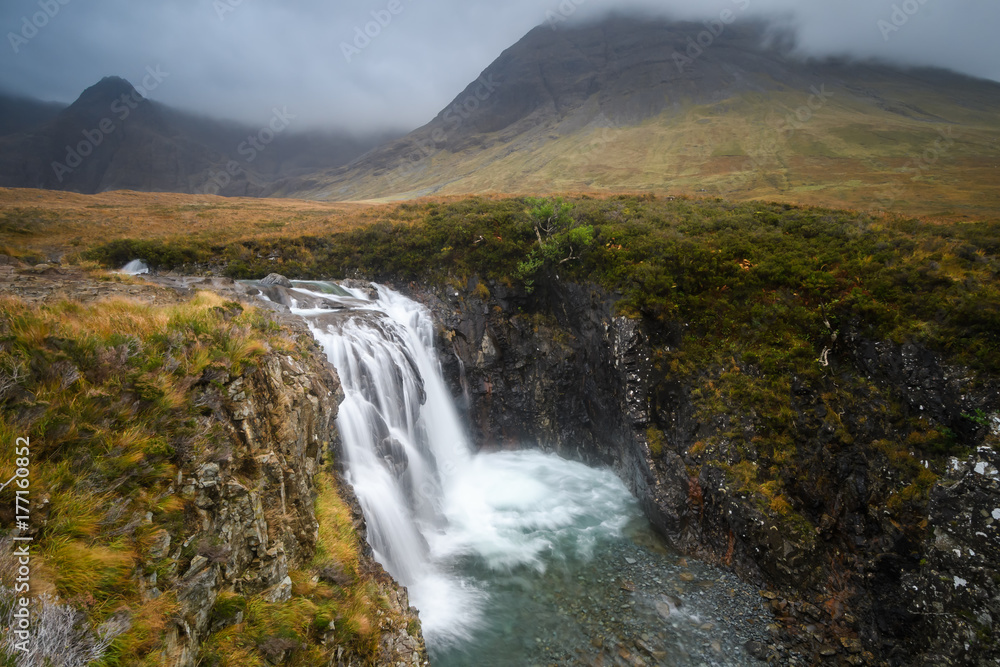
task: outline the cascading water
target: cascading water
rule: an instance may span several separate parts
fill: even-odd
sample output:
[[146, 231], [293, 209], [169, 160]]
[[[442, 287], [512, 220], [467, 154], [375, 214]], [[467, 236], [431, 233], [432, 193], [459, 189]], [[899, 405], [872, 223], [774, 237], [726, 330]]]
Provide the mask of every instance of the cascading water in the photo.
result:
[[[294, 291], [262, 286], [265, 298], [282, 302], [304, 318], [338, 372], [346, 396], [337, 415], [348, 477], [366, 514], [369, 541], [379, 562], [409, 590], [411, 602], [419, 609], [428, 648], [436, 665], [497, 665], [592, 659], [598, 654], [616, 655], [643, 645], [655, 663], [669, 654], [669, 665], [750, 664], [739, 644], [747, 635], [709, 641], [705, 613], [689, 602], [682, 612], [677, 597], [688, 586], [705, 586], [686, 568], [680, 580], [678, 567], [652, 536], [633, 498], [611, 471], [597, 470], [536, 451], [473, 454], [435, 356], [433, 319], [425, 307], [381, 286], [366, 291], [343, 288], [332, 283], [296, 282]], [[699, 572], [736, 589], [741, 584], [698, 564]], [[713, 661], [715, 645], [727, 655], [724, 662]]]
[[431, 543], [446, 524], [445, 511], [446, 493], [469, 467], [472, 456], [451, 399], [448, 395], [433, 350], [433, 321], [421, 306], [389, 290], [380, 289], [377, 301], [367, 302], [362, 292], [352, 294], [354, 308], [335, 316], [315, 318], [315, 311], [292, 310], [311, 317], [312, 330], [337, 370], [346, 396], [339, 409], [338, 426], [344, 446], [349, 479], [363, 507], [368, 525], [370, 542], [377, 558], [396, 579], [408, 587], [412, 601], [421, 611], [427, 636], [464, 636], [476, 625], [479, 593], [440, 571], [431, 556]]
[[126, 265], [118, 272], [125, 275], [141, 275], [148, 274], [150, 270], [147, 264], [141, 260], [133, 260], [126, 264]]

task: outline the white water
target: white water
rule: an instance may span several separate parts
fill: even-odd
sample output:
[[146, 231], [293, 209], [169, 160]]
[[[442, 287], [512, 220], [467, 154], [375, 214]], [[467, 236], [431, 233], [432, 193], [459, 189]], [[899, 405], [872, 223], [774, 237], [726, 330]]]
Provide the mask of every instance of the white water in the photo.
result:
[[588, 556], [598, 538], [620, 535], [625, 523], [637, 513], [634, 500], [615, 475], [534, 451], [473, 455], [452, 400], [444, 383], [433, 345], [434, 328], [430, 313], [418, 304], [381, 286], [375, 302], [359, 291], [349, 290], [350, 298], [310, 290], [318, 286], [299, 283], [299, 292], [350, 308], [336, 315], [312, 302], [291, 310], [305, 317], [339, 373], [346, 397], [337, 416], [350, 481], [365, 512], [370, 543], [381, 564], [409, 590], [411, 601], [420, 611], [423, 631], [430, 647], [440, 647], [470, 639], [483, 624], [489, 596], [459, 572], [471, 559], [494, 571], [508, 572], [524, 566], [541, 572], [554, 559]]
[[119, 272], [119, 273], [127, 275], [139, 275], [148, 274], [150, 271], [149, 267], [141, 260], [133, 260], [126, 264]]

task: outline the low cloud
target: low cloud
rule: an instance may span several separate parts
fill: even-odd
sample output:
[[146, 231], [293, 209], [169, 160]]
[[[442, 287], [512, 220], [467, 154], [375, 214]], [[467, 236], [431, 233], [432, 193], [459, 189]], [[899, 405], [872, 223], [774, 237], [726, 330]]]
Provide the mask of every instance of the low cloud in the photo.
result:
[[804, 54], [879, 58], [903, 64], [939, 66], [1000, 81], [1000, 46], [993, 33], [1000, 24], [1000, 3], [977, 0], [843, 0], [839, 2], [775, 0], [714, 0], [708, 3], [676, 0], [561, 0], [510, 0], [502, 6], [481, 0], [365, 0], [355, 3], [333, 3], [323, 0], [179, 0], [169, 3], [139, 3], [120, 0], [7, 0], [0, 9], [0, 27], [6, 38], [0, 46], [0, 89], [68, 103], [87, 87], [110, 73], [139, 80], [148, 66], [163, 66], [172, 78], [154, 92], [154, 99], [182, 108], [253, 123], [266, 119], [275, 106], [286, 107], [298, 116], [302, 125], [341, 128], [362, 132], [385, 128], [410, 129], [429, 120], [500, 54], [532, 28], [563, 12], [578, 20], [628, 8], [681, 19], [707, 18], [736, 5], [748, 16], [779, 18], [795, 28], [799, 50]]

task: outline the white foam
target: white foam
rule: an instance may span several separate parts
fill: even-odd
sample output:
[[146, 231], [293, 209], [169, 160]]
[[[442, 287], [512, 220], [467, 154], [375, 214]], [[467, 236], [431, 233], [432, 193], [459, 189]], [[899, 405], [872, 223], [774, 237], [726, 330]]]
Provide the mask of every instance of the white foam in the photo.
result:
[[[360, 291], [348, 289], [345, 299], [317, 292], [309, 293], [347, 308], [361, 308], [333, 325], [311, 324], [313, 332], [338, 371], [345, 394], [337, 419], [349, 471], [348, 476], [366, 515], [369, 540], [379, 561], [396, 579], [408, 587], [412, 603], [419, 609], [424, 633], [429, 642], [446, 643], [468, 639], [482, 622], [487, 595], [454, 573], [458, 560], [472, 558], [489, 568], [508, 571], [521, 566], [544, 570], [546, 558], [588, 557], [598, 537], [620, 535], [628, 516], [635, 515], [635, 501], [611, 471], [597, 470], [535, 451], [473, 455], [435, 354], [433, 319], [423, 306], [381, 286], [378, 299], [370, 302]], [[405, 453], [406, 468], [398, 478], [378, 448], [388, 438]], [[292, 310], [307, 318], [330, 311]]]
[[133, 260], [126, 264], [119, 272], [119, 273], [127, 275], [140, 275], [147, 274], [151, 271], [146, 263], [141, 260]]

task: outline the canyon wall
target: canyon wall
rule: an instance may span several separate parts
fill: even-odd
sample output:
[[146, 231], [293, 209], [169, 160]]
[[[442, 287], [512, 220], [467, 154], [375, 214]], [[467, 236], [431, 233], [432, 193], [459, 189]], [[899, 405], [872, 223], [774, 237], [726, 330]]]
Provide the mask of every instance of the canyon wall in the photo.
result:
[[[945, 365], [931, 352], [913, 345], [869, 340], [848, 329], [826, 357], [833, 371], [820, 384], [794, 379], [787, 400], [795, 415], [794, 455], [783, 483], [791, 511], [782, 514], [734, 480], [731, 470], [757, 454], [726, 446], [725, 432], [760, 429], [754, 414], [737, 414], [735, 404], [707, 412], [696, 401], [700, 382], [656, 362], [658, 354], [681, 346], [684, 322], [653, 331], [642, 321], [614, 315], [615, 296], [595, 287], [551, 280], [532, 293], [472, 279], [466, 287], [408, 290], [434, 310], [441, 325], [441, 359], [478, 444], [486, 450], [538, 446], [587, 463], [612, 466], [640, 500], [653, 525], [679, 551], [725, 565], [765, 588], [780, 627], [770, 657], [789, 661], [794, 654], [833, 657], [842, 664], [940, 665], [993, 664], [1000, 654], [993, 638], [1000, 588], [990, 569], [1000, 565], [1000, 486], [997, 475], [1000, 420], [982, 417], [997, 409], [997, 383]], [[936, 478], [927, 499], [906, 504], [905, 520], [886, 509], [899, 502], [898, 463], [877, 449], [901, 418], [911, 415], [927, 416], [975, 451], [954, 458]], [[837, 416], [842, 428], [835, 431], [825, 420], [829, 392], [839, 391], [839, 381], [864, 375], [881, 393], [859, 399], [853, 410]], [[697, 451], [707, 439], [723, 443], [711, 458]], [[703, 382], [711, 383], [711, 369], [704, 369]]]
[[[166, 651], [178, 665], [196, 665], [200, 642], [209, 634], [241, 621], [240, 616], [220, 618], [212, 611], [220, 592], [228, 590], [243, 596], [261, 595], [270, 602], [286, 602], [292, 597], [291, 569], [304, 568], [316, 552], [319, 527], [316, 514], [314, 477], [337, 449], [339, 440], [334, 419], [342, 396], [336, 374], [326, 362], [324, 354], [303, 329], [300, 341], [307, 349], [297, 358], [271, 353], [256, 369], [240, 377], [219, 376], [206, 386], [198, 399], [227, 430], [228, 440], [216, 460], [185, 471], [179, 476], [177, 492], [196, 507], [196, 523], [175, 535], [165, 530], [158, 534], [157, 554], [170, 559], [181, 609], [180, 622], [170, 630]], [[364, 538], [364, 517], [349, 485], [341, 483], [337, 491], [351, 503], [365, 570], [374, 575], [379, 594], [388, 602], [388, 611], [383, 617], [378, 664], [421, 665], [426, 659], [422, 638], [407, 631], [417, 619], [416, 611], [410, 607], [405, 589], [397, 585], [375, 562]], [[185, 551], [196, 538], [221, 545], [225, 551], [185, 557]], [[363, 658], [339, 651], [337, 664], [363, 664]], [[158, 583], [155, 573], [148, 585], [153, 592]]]

